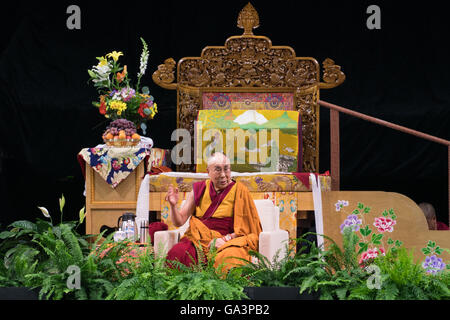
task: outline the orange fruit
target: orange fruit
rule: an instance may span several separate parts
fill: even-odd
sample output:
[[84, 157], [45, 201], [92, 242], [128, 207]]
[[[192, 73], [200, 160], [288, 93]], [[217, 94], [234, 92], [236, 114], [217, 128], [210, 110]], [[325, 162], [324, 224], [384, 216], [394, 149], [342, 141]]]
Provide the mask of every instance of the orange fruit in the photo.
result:
[[120, 130], [119, 133], [119, 139], [126, 139], [126, 135], [124, 130]]
[[135, 140], [139, 140], [140, 139], [140, 135], [136, 133], [134, 133], [131, 138]]
[[109, 134], [106, 134], [105, 138], [108, 140], [110, 140], [114, 138], [114, 137], [111, 133], [107, 133]]

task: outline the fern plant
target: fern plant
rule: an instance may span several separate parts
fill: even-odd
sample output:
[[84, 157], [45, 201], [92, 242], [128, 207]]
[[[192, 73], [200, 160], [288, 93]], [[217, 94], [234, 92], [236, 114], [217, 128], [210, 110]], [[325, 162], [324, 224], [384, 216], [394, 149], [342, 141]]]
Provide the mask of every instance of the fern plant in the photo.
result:
[[138, 256], [139, 260], [139, 264], [129, 265], [128, 268], [128, 276], [120, 280], [117, 286], [112, 289], [106, 298], [108, 300], [154, 300], [167, 299], [166, 288], [166, 284], [165, 286], [167, 275], [166, 276], [165, 258], [156, 258], [152, 252], [146, 252]]
[[316, 252], [319, 260], [315, 262], [315, 266], [310, 275], [300, 287], [300, 292], [309, 291], [320, 291], [320, 299], [330, 300], [331, 299], [347, 299], [355, 287], [359, 287], [362, 283], [366, 283], [369, 274], [359, 267], [357, 256], [357, 247], [359, 238], [355, 234], [350, 228], [343, 229], [343, 245], [342, 249], [331, 238], [324, 236], [330, 243], [327, 250], [320, 249]]
[[[289, 253], [280, 261], [276, 258], [271, 262], [267, 258], [256, 252], [250, 253], [257, 258], [257, 263], [249, 263], [242, 267], [244, 273], [251, 277], [254, 282], [261, 286], [292, 286], [299, 287], [300, 293], [320, 294], [321, 299], [345, 299], [351, 287], [364, 280], [367, 276], [358, 266], [356, 258], [356, 246], [359, 239], [349, 230], [344, 233], [344, 245], [342, 250], [332, 239], [325, 237], [331, 241], [328, 251], [324, 251], [305, 238], [314, 233], [306, 233], [295, 242], [306, 242], [308, 246], [302, 246], [299, 251], [293, 254], [292, 249], [287, 248]], [[310, 247], [309, 252], [304, 252], [307, 247]]]
[[189, 267], [176, 261], [171, 261], [169, 265], [164, 258], [155, 258], [154, 253], [148, 253], [144, 254], [139, 257], [139, 264], [131, 267], [132, 275], [123, 281], [109, 293], [107, 299], [130, 300], [151, 300], [155, 299], [188, 300], [221, 300], [240, 299], [246, 297], [243, 291], [244, 286], [249, 283], [246, 278], [242, 278], [239, 269], [232, 270], [228, 273], [222, 272], [214, 267], [215, 253], [214, 247], [207, 255], [207, 260], [204, 253], [200, 250], [197, 251], [199, 257], [198, 262], [193, 264]]
[[[363, 266], [358, 261], [359, 238], [351, 228], [343, 228], [343, 247], [338, 246], [333, 240], [324, 236], [329, 242], [326, 251], [306, 240], [307, 234], [296, 240], [309, 243], [310, 251], [305, 253], [306, 246], [294, 254], [291, 247], [286, 248], [288, 253], [284, 258], [271, 261], [257, 252], [250, 253], [258, 262], [248, 262], [227, 272], [215, 267], [216, 252], [214, 244], [209, 252], [197, 251], [198, 261], [189, 267], [173, 261], [169, 266], [165, 258], [156, 258], [153, 252], [142, 252], [134, 257], [127, 259], [138, 246], [125, 242], [114, 243], [111, 235], [104, 239], [101, 234], [91, 241], [76, 231], [84, 218], [84, 209], [80, 210], [80, 221], [62, 222], [62, 212], [65, 200], [60, 200], [61, 220], [56, 226], [45, 208], [40, 208], [49, 221], [38, 219], [34, 222], [22, 220], [14, 222], [4, 231], [0, 233], [0, 280], [0, 286], [16, 286], [40, 289], [39, 298], [44, 299], [181, 299], [207, 300], [245, 299], [244, 286], [297, 286], [300, 292], [319, 293], [321, 299], [382, 299], [386, 300], [401, 299], [450, 299], [450, 274], [447, 269], [429, 275], [421, 264], [415, 261], [412, 254], [399, 245], [374, 259], [365, 261]], [[68, 282], [72, 266], [78, 270], [79, 287], [71, 287]], [[439, 254], [443, 249], [432, 242], [427, 245], [426, 254]], [[376, 274], [370, 273], [366, 266], [379, 268]], [[370, 282], [375, 276], [379, 281], [379, 286], [375, 287]]]
[[252, 261], [247, 263], [240, 267], [244, 275], [250, 278], [254, 286], [264, 286], [268, 287], [279, 286], [297, 286], [302, 281], [303, 277], [311, 272], [309, 264], [317, 261], [318, 251], [314, 244], [305, 239], [309, 233], [295, 240], [296, 243], [307, 243], [311, 248], [310, 252], [306, 254], [307, 246], [301, 247], [299, 251], [294, 253], [294, 246], [285, 245], [286, 254], [283, 258], [279, 259], [279, 254], [281, 250], [277, 252], [271, 262], [267, 257], [255, 251], [250, 251], [250, 255], [253, 257]]
[[[51, 217], [45, 208], [39, 207], [44, 215], [49, 221], [38, 219], [34, 222], [22, 220], [14, 222], [8, 226], [8, 230], [0, 232], [0, 239], [4, 240], [0, 245], [0, 258], [3, 263], [0, 264], [0, 286], [21, 286], [40, 289], [39, 294], [39, 299], [98, 299], [106, 297], [109, 292], [114, 287], [114, 283], [106, 277], [104, 271], [108, 269], [108, 259], [100, 261], [96, 256], [91, 254], [92, 248], [96, 246], [103, 235], [99, 235], [94, 243], [90, 244], [87, 236], [82, 236], [75, 230], [82, 222], [84, 218], [84, 207], [80, 212], [80, 218], [78, 222], [62, 222], [62, 215], [65, 202], [63, 195], [60, 200], [61, 222], [55, 226]], [[68, 281], [69, 275], [67, 271], [70, 266], [78, 268], [80, 272], [79, 277], [81, 284], [79, 288], [69, 288]], [[111, 242], [111, 238], [105, 242]]]
[[188, 299], [191, 300], [234, 300], [248, 298], [243, 291], [245, 286], [247, 286], [251, 283], [248, 278], [242, 276], [242, 271], [238, 268], [233, 268], [228, 272], [223, 269], [224, 265], [222, 264], [215, 268], [215, 262], [217, 253], [214, 243], [205, 255], [202, 250], [197, 247], [198, 262], [193, 264], [189, 267], [179, 264], [174, 268], [168, 269], [168, 280], [167, 293], [169, 299], [180, 300]]
[[448, 272], [442, 272], [435, 275], [426, 273], [419, 262], [415, 262], [412, 249], [409, 251], [405, 248], [401, 248], [394, 252], [390, 252], [384, 256], [376, 259], [375, 264], [381, 269], [382, 283], [381, 290], [377, 291], [375, 297], [377, 299], [419, 300], [438, 299], [450, 299], [450, 276]]

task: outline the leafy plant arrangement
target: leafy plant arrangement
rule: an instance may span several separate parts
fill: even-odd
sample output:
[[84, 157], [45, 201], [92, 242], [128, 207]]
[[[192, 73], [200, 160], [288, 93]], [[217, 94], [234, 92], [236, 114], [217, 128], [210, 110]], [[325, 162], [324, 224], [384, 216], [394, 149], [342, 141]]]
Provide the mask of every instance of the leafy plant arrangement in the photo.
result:
[[[271, 262], [256, 252], [251, 253], [258, 259], [258, 263], [250, 263], [244, 267], [245, 272], [252, 275], [252, 279], [258, 279], [260, 286], [294, 286], [299, 288], [301, 294], [307, 292], [311, 294], [320, 294], [320, 299], [345, 299], [349, 297], [354, 289], [366, 284], [370, 274], [361, 267], [358, 256], [364, 249], [368, 250], [355, 232], [360, 230], [361, 221], [357, 220], [356, 212], [352, 212], [352, 217], [348, 216], [341, 229], [343, 236], [343, 248], [336, 244], [334, 240], [326, 236], [321, 235], [330, 242], [327, 249], [317, 247], [313, 242], [306, 240], [309, 235], [317, 235], [313, 233], [306, 233], [295, 241], [300, 242], [307, 242], [307, 246], [303, 246], [293, 256], [290, 250], [287, 256], [278, 262]], [[349, 204], [340, 201], [337, 211]], [[361, 212], [371, 210], [368, 208], [360, 207]], [[373, 237], [377, 245], [380, 238]], [[304, 252], [304, 249], [309, 247], [309, 252]]]
[[396, 252], [391, 252], [385, 256], [376, 259], [374, 263], [380, 268], [380, 277], [381, 289], [373, 292], [375, 294], [374, 299], [418, 300], [429, 300], [450, 299], [450, 276], [449, 272], [429, 273], [424, 269], [420, 262], [414, 261], [413, 253], [405, 248], [401, 248]]
[[[373, 224], [377, 231], [371, 229], [368, 225], [364, 225], [365, 216], [372, 209], [359, 202], [356, 207], [340, 227], [343, 235], [343, 250], [332, 239], [326, 238], [331, 241], [328, 250], [319, 253], [324, 272], [318, 269], [314, 270], [309, 278], [301, 286], [301, 290], [321, 290], [321, 299], [449, 299], [449, 273], [443, 272], [445, 265], [442, 260], [434, 255], [426, 258], [422, 265], [414, 261], [412, 253], [403, 248], [401, 241], [388, 238], [385, 244], [383, 240], [386, 232], [392, 232], [396, 221], [395, 212], [391, 209], [382, 211], [382, 216], [375, 218]], [[444, 250], [431, 241], [422, 251], [426, 254], [439, 254]], [[340, 199], [336, 205], [336, 212], [348, 206], [348, 202]]]
[[160, 300], [167, 299], [167, 295], [165, 291], [166, 273], [164, 266], [164, 261], [155, 258], [153, 254], [147, 254], [139, 256], [139, 267], [135, 266], [128, 270], [129, 272], [129, 276], [121, 281], [118, 285], [111, 290], [106, 298], [108, 300]]
[[[343, 248], [341, 248], [331, 239], [324, 236], [331, 243], [326, 250], [319, 248], [312, 242], [305, 239], [310, 235], [317, 235], [314, 233], [307, 233], [295, 240], [298, 242], [306, 242], [309, 246], [303, 246], [293, 256], [289, 256], [291, 252], [284, 258], [277, 262], [277, 257], [272, 262], [267, 260], [267, 258], [256, 252], [251, 253], [259, 261], [254, 263], [250, 263], [242, 267], [244, 274], [249, 275], [254, 282], [259, 286], [289, 286], [298, 287], [300, 294], [307, 292], [322, 299], [345, 299], [349, 296], [353, 289], [366, 282], [370, 275], [361, 268], [359, 266], [356, 249], [358, 245], [359, 239], [350, 228], [345, 228], [343, 235]], [[309, 252], [304, 252], [307, 247], [309, 247]]]
[[301, 247], [300, 250], [294, 253], [294, 246], [286, 244], [286, 255], [280, 260], [278, 251], [271, 262], [263, 255], [256, 251], [249, 251], [252, 257], [251, 261], [239, 267], [241, 269], [244, 276], [252, 280], [254, 286], [259, 286], [272, 287], [277, 286], [281, 287], [292, 286], [299, 286], [307, 275], [312, 271], [309, 267], [313, 268], [317, 261], [319, 252], [315, 244], [305, 239], [310, 233], [306, 233], [302, 237], [292, 240], [297, 243], [303, 242], [311, 246], [310, 252], [305, 252], [308, 248], [308, 246]]
[[213, 245], [207, 260], [201, 250], [196, 251], [200, 260], [189, 267], [176, 261], [170, 261], [170, 267], [164, 258], [155, 258], [154, 254], [141, 255], [139, 265], [131, 269], [133, 275], [125, 280], [118, 286], [112, 290], [107, 299], [129, 300], [140, 299], [201, 300], [233, 300], [247, 298], [243, 292], [243, 288], [251, 282], [248, 279], [241, 276], [241, 271], [237, 268], [233, 269], [227, 273], [215, 268], [214, 265], [216, 253]]
[[[113, 261], [119, 259], [119, 255], [109, 259], [101, 259], [92, 254], [92, 250], [100, 241], [102, 234], [98, 235], [93, 243], [88, 243], [88, 236], [82, 236], [75, 230], [83, 222], [85, 213], [84, 208], [80, 210], [80, 218], [78, 222], [62, 222], [62, 215], [65, 202], [64, 195], [60, 201], [61, 220], [59, 224], [54, 224], [52, 218], [45, 207], [38, 207], [49, 221], [38, 219], [35, 223], [24, 220], [14, 222], [7, 228], [11, 229], [0, 233], [0, 239], [4, 240], [0, 246], [0, 257], [2, 262], [0, 266], [0, 285], [5, 287], [16, 286], [34, 288], [39, 288], [39, 299], [103, 299], [116, 284], [108, 274], [120, 274], [124, 266], [119, 266]], [[79, 283], [69, 283], [70, 274], [76, 275], [73, 280], [79, 279]], [[112, 239], [106, 239], [104, 246]]]
[[[102, 234], [97, 235], [93, 243], [75, 231], [84, 219], [84, 207], [80, 212], [80, 221], [63, 222], [62, 217], [65, 200], [63, 195], [60, 200], [61, 219], [58, 224], [53, 223], [53, 219], [45, 208], [39, 207], [47, 220], [38, 219], [34, 222], [22, 220], [12, 223], [7, 230], [0, 233], [0, 286], [14, 286], [38, 288], [40, 299], [216, 299], [245, 299], [244, 286], [294, 286], [299, 288], [300, 293], [306, 292], [319, 294], [322, 299], [450, 299], [450, 279], [449, 266], [438, 257], [445, 250], [430, 240], [422, 250], [426, 257], [422, 263], [413, 260], [412, 253], [403, 248], [401, 242], [390, 240], [383, 244], [382, 237], [373, 235], [378, 233], [355, 220], [342, 228], [343, 242], [342, 248], [328, 237], [324, 236], [329, 242], [326, 251], [305, 239], [311, 232], [296, 240], [309, 243], [309, 252], [305, 252], [305, 246], [293, 255], [291, 246], [285, 258], [271, 261], [257, 252], [250, 252], [257, 261], [233, 268], [227, 272], [214, 267], [216, 253], [214, 245], [210, 252], [197, 251], [199, 261], [189, 267], [173, 261], [170, 268], [164, 258], [156, 258], [153, 252], [144, 250], [129, 242], [112, 242], [112, 234], [101, 242]], [[388, 247], [386, 251], [366, 259], [361, 259], [371, 246]], [[370, 210], [366, 206], [358, 204], [356, 216]], [[394, 211], [384, 211], [382, 216], [395, 220]]]
[[210, 251], [207, 260], [199, 250], [199, 262], [190, 267], [177, 263], [175, 268], [168, 268], [165, 258], [156, 258], [153, 252], [139, 250], [138, 246], [126, 241], [112, 242], [112, 235], [102, 240], [102, 234], [97, 235], [93, 243], [88, 242], [88, 237], [77, 234], [76, 229], [84, 220], [84, 207], [80, 212], [80, 220], [76, 222], [62, 222], [62, 214], [65, 201], [64, 196], [60, 199], [61, 221], [54, 225], [52, 217], [44, 207], [39, 207], [47, 220], [37, 219], [36, 223], [24, 220], [12, 223], [7, 230], [0, 233], [0, 239], [4, 240], [0, 246], [0, 286], [38, 288], [40, 299], [158, 299], [238, 299], [247, 298], [242, 289], [251, 282], [248, 278], [243, 278], [239, 270], [235, 269], [227, 273], [214, 269], [215, 250]]
[[343, 246], [342, 248], [334, 242], [331, 238], [324, 236], [330, 243], [327, 250], [320, 248], [316, 248], [312, 252], [317, 258], [306, 265], [302, 270], [305, 272], [304, 279], [300, 284], [300, 293], [307, 291], [309, 292], [320, 291], [320, 299], [326, 300], [337, 299], [343, 300], [347, 298], [352, 292], [356, 288], [367, 282], [369, 275], [364, 269], [360, 267], [357, 258], [358, 254], [356, 249], [360, 238], [353, 232], [351, 228], [344, 228], [343, 233]]
[[[244, 274], [248, 275], [257, 285], [266, 286], [294, 286], [299, 287], [300, 293], [320, 293], [320, 299], [340, 299], [344, 300], [353, 299], [370, 300], [381, 299], [385, 300], [398, 299], [449, 299], [450, 275], [446, 270], [450, 268], [437, 256], [445, 250], [432, 241], [428, 242], [427, 247], [422, 249], [423, 253], [427, 256], [422, 264], [414, 261], [413, 255], [402, 246], [402, 242], [385, 236], [386, 232], [392, 231], [396, 221], [394, 209], [384, 210], [380, 217], [376, 217], [372, 224], [376, 229], [364, 224], [367, 215], [372, 209], [359, 202], [356, 208], [346, 218], [341, 228], [343, 239], [342, 247], [329, 237], [322, 235], [328, 242], [327, 249], [316, 247], [314, 243], [310, 243], [310, 252], [306, 253], [301, 249], [293, 257], [271, 262], [256, 252], [252, 252], [253, 256], [257, 258], [258, 262], [248, 264], [242, 267]], [[340, 200], [336, 205], [336, 212], [349, 205], [347, 201]], [[305, 241], [308, 233], [296, 241]]]

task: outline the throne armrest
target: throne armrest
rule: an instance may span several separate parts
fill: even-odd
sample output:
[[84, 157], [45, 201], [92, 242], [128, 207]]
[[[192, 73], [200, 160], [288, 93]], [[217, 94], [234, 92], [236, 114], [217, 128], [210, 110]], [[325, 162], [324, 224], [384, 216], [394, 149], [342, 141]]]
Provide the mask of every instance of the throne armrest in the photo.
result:
[[287, 248], [289, 240], [289, 235], [286, 230], [278, 229], [279, 230], [267, 231], [262, 231], [259, 236], [259, 253], [266, 257], [269, 262], [273, 263], [278, 262], [285, 258], [287, 254]]
[[180, 233], [182, 232], [178, 229], [171, 230], [159, 231], [155, 232], [154, 237], [154, 247], [155, 257], [159, 258], [161, 257], [165, 257], [170, 249], [176, 244], [178, 243], [181, 237]]
[[[184, 235], [189, 226], [190, 217], [185, 223], [185, 224], [178, 228], [173, 230], [157, 231], [154, 235], [154, 251], [156, 257], [161, 257], [165, 256], [172, 247], [179, 242], [180, 238]], [[181, 208], [185, 204], [185, 200], [182, 201]]]

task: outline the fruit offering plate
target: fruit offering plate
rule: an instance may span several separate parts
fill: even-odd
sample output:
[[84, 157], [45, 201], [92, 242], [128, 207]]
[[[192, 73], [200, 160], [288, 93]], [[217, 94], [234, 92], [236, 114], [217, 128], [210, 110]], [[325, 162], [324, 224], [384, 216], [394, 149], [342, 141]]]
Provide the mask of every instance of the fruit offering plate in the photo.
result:
[[139, 144], [140, 140], [141, 139], [104, 139], [104, 141], [107, 146], [120, 147], [135, 146]]

